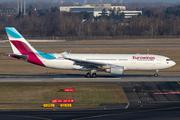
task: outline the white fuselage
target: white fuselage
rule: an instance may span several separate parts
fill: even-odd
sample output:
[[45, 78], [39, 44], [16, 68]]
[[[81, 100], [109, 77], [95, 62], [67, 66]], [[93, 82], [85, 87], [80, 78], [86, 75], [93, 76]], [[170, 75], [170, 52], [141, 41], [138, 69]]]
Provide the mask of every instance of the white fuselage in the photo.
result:
[[[169, 58], [164, 56], [149, 54], [67, 54], [66, 57], [77, 59], [90, 61], [101, 62], [113, 65], [122, 66], [124, 67], [124, 70], [158, 70], [168, 68], [174, 66], [176, 63]], [[85, 70], [89, 70], [91, 69], [87, 69], [80, 65], [75, 64], [75, 62], [70, 60], [65, 59], [60, 55], [62, 54], [55, 54], [57, 53], [53, 54], [56, 58], [51, 60], [41, 58], [42, 61], [45, 65], [47, 67], [59, 69], [68, 69]]]

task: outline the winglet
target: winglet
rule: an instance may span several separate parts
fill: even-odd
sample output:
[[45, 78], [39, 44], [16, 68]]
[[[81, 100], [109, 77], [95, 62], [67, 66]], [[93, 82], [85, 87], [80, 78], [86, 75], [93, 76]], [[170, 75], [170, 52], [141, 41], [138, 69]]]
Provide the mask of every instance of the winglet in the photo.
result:
[[67, 54], [63, 52], [62, 54], [61, 52], [61, 56], [65, 59], [69, 59], [68, 58], [65, 54]]
[[70, 54], [66, 51], [64, 51], [65, 54]]

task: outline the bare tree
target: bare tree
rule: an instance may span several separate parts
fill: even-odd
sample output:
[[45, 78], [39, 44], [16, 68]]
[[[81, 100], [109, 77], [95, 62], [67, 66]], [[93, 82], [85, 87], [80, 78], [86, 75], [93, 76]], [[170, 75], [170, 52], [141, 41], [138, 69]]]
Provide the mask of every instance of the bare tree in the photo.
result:
[[113, 33], [114, 37], [116, 35], [117, 25], [118, 24], [114, 23], [112, 25]]

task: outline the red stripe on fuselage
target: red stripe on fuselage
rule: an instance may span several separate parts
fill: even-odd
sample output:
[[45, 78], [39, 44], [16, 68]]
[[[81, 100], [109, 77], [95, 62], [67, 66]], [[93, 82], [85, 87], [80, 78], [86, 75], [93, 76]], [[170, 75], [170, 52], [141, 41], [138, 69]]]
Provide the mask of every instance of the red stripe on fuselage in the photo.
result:
[[21, 54], [25, 54], [29, 56], [28, 57], [27, 61], [31, 63], [43, 66], [45, 66], [41, 61], [34, 53], [24, 42], [18, 41], [12, 40], [14, 41], [10, 41], [19, 51]]

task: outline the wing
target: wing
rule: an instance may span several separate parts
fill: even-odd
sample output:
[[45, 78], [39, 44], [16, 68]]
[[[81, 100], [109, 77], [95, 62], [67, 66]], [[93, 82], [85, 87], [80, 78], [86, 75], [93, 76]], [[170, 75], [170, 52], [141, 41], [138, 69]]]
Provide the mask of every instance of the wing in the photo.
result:
[[113, 65], [111, 64], [106, 63], [102, 62], [100, 62], [85, 60], [70, 58], [69, 58], [64, 54], [66, 53], [61, 53], [62, 57], [65, 59], [69, 60], [74, 61], [76, 65], [80, 65], [88, 68], [90, 67], [90, 68], [94, 67], [102, 69], [108, 68]]

